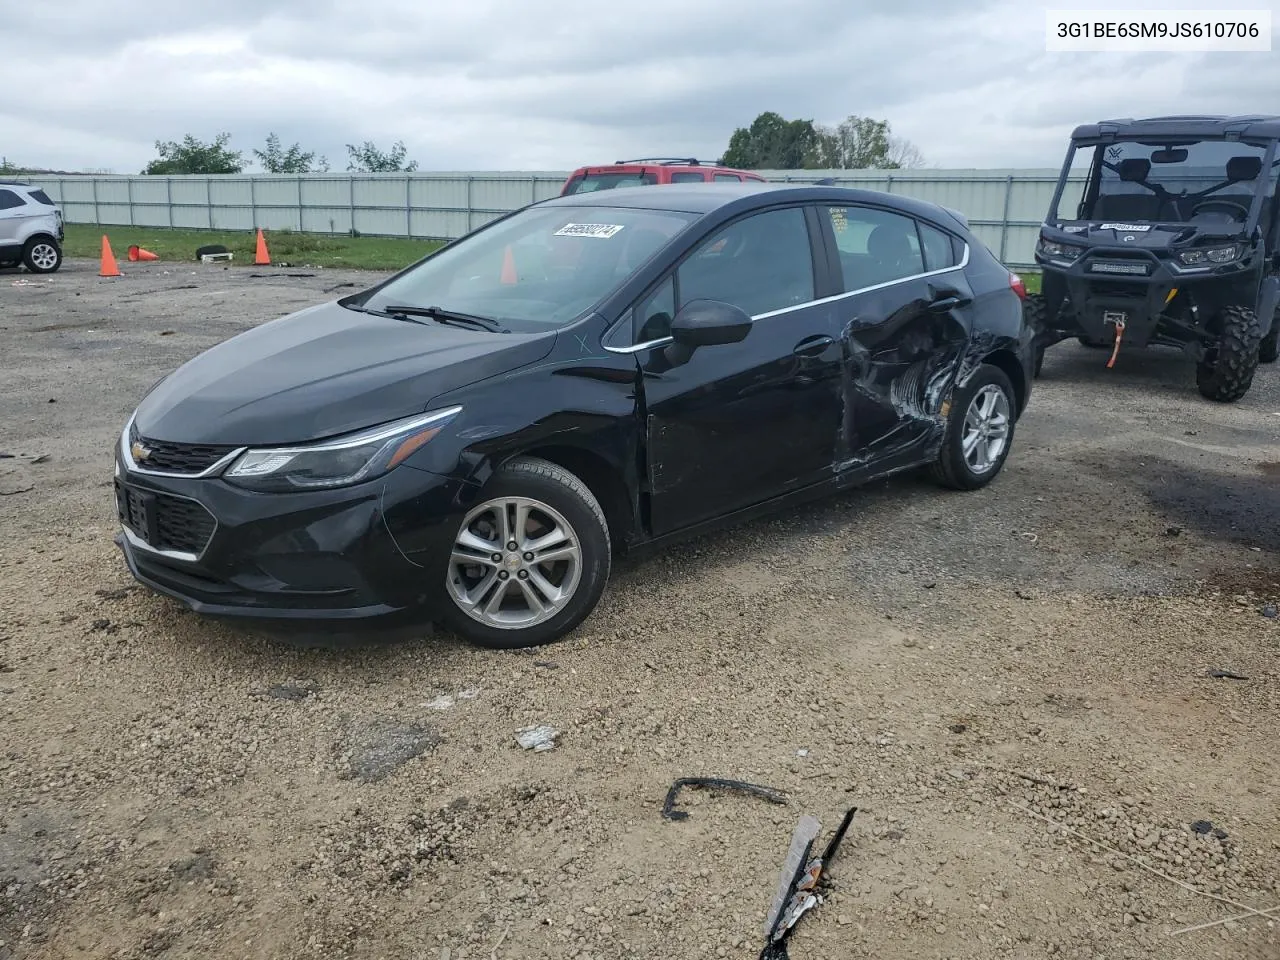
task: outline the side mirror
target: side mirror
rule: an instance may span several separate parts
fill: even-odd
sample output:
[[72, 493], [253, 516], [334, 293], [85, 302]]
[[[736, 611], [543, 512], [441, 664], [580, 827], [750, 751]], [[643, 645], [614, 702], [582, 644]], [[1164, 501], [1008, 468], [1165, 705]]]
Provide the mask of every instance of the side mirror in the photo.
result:
[[718, 345], [739, 342], [746, 337], [752, 326], [752, 318], [739, 307], [723, 302], [711, 300], [696, 300], [688, 303], [677, 312], [670, 329], [671, 335], [676, 343], [691, 347]]

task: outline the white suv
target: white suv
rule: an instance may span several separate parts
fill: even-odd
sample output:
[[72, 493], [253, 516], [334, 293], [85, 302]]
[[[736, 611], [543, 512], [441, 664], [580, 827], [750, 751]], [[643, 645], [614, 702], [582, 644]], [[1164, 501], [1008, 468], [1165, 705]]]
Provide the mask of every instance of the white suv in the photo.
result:
[[0, 267], [15, 265], [20, 262], [30, 271], [36, 273], [51, 273], [61, 266], [64, 229], [62, 212], [42, 189], [23, 182], [0, 180]]

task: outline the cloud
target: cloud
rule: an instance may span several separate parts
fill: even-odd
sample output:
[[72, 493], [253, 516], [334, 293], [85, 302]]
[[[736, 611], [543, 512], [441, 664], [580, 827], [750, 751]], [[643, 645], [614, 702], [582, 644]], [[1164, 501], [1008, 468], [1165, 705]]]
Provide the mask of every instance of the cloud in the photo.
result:
[[[346, 144], [371, 140], [386, 148], [402, 138], [422, 169], [560, 169], [651, 153], [718, 157], [734, 130], [765, 110], [832, 124], [851, 114], [887, 119], [937, 167], [1057, 167], [1073, 126], [1110, 116], [1265, 111], [1268, 91], [1280, 88], [1280, 59], [1272, 54], [1046, 54], [1043, 7], [1020, 0], [975, 0], [963, 5], [931, 0], [790, 0], [786, 5], [749, 0], [656, 0], [625, 8], [584, 0], [539, 4], [502, 0], [423, 4], [418, 0], [366, 0], [358, 6], [334, 0], [221, 0], [216, 4], [140, 4], [112, 7], [80, 0], [18, 5], [6, 14], [6, 56], [0, 63], [0, 82], [8, 91], [39, 88], [40, 97], [7, 96], [0, 104], [1, 152], [17, 163], [74, 169], [101, 168], [134, 173], [155, 155], [154, 141], [229, 132], [246, 156], [272, 132], [328, 157], [335, 170], [346, 168]], [[1195, 2], [1132, 0], [1126, 6], [1196, 8]]]

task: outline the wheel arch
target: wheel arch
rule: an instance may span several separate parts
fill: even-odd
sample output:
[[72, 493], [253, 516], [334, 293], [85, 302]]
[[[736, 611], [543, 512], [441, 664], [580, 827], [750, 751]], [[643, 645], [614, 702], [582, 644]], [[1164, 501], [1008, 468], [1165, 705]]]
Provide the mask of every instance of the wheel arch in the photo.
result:
[[493, 464], [495, 471], [513, 460], [524, 458], [538, 458], [554, 463], [576, 475], [591, 491], [603, 509], [615, 553], [634, 539], [636, 512], [625, 481], [618, 469], [605, 457], [587, 448], [564, 444], [549, 443], [531, 446], [527, 448], [506, 453]]
[[1017, 410], [1017, 415], [1021, 416], [1026, 407], [1028, 396], [1026, 375], [1022, 365], [1017, 356], [1012, 350], [1005, 348], [999, 348], [983, 356], [983, 362], [995, 366], [1008, 376], [1015, 392], [1015, 399]]

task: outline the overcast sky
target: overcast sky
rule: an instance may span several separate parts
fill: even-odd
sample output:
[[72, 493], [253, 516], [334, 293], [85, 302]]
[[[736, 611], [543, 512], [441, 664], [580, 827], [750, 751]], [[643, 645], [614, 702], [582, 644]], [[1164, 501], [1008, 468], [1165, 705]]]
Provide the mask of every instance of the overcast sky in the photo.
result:
[[[1057, 166], [1076, 122], [1168, 112], [1276, 112], [1280, 77], [1280, 41], [1271, 53], [1046, 54], [1044, 9], [1107, 7], [1109, 2], [1001, 0], [655, 0], [619, 5], [598, 0], [361, 0], [227, 0], [104, 4], [97, 0], [46, 0], [4, 5], [0, 90], [0, 155], [21, 165], [136, 173], [155, 155], [154, 141], [231, 132], [233, 149], [259, 148], [269, 131], [328, 157], [334, 170], [346, 170], [345, 144], [371, 140], [385, 149], [401, 138], [422, 170], [558, 170], [641, 155], [719, 156], [734, 129], [766, 110], [828, 124], [854, 113], [889, 120], [895, 133], [912, 141], [935, 168]], [[1204, 9], [1206, 2], [1128, 0], [1124, 7]], [[1239, 0], [1230, 7], [1278, 7], [1280, 0]]]

